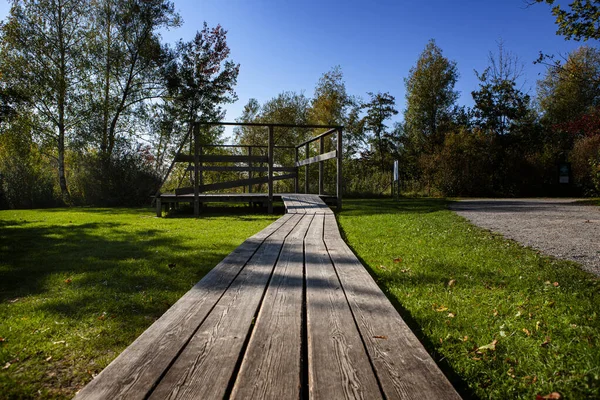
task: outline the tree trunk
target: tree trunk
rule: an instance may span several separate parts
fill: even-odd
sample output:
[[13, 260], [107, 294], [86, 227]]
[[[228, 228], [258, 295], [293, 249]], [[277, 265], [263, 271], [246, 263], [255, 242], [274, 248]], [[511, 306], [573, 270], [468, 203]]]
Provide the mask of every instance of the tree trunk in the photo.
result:
[[59, 184], [63, 200], [66, 205], [71, 205], [71, 200], [67, 184], [65, 169], [65, 119], [66, 97], [67, 86], [66, 81], [66, 50], [64, 40], [63, 24], [62, 5], [59, 5], [58, 12], [58, 31], [60, 62], [59, 66], [58, 103], [58, 166]]

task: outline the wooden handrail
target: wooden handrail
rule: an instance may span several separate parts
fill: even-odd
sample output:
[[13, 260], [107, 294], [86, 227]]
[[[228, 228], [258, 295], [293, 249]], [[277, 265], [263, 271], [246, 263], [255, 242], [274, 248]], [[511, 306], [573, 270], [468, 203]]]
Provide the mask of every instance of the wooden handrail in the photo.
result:
[[319, 139], [328, 135], [330, 135], [338, 131], [342, 127], [336, 127], [325, 132], [295, 146], [297, 148], [299, 148], [307, 144], [309, 144]]

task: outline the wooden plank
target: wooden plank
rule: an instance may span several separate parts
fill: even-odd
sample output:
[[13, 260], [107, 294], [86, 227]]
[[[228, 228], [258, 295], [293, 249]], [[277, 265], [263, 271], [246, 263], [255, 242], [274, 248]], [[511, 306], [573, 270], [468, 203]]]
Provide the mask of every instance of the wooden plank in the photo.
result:
[[301, 217], [292, 215], [277, 232], [266, 239], [221, 298], [151, 394], [149, 399], [215, 399], [224, 397], [240, 356], [241, 351], [277, 259], [286, 236], [296, 225]]
[[340, 236], [335, 218], [332, 214], [325, 216], [325, 241], [329, 255], [334, 264], [345, 293], [385, 395], [389, 399], [460, 399], [460, 397], [429, 355], [366, 270]]
[[232, 393], [232, 398], [247, 399], [291, 399], [300, 397], [301, 373], [302, 315], [303, 289], [303, 240], [312, 219], [312, 215], [305, 215], [287, 238], [274, 271], [261, 308]]
[[297, 162], [296, 165], [298, 167], [307, 165], [331, 159], [337, 157], [337, 150], [333, 150], [333, 151], [308, 158]]
[[315, 215], [310, 226], [305, 242], [306, 293], [309, 376], [309, 394], [312, 399], [383, 398], [381, 393], [348, 304], [322, 239], [324, 215]]
[[319, 140], [323, 138], [328, 135], [332, 134], [337, 131], [337, 126], [336, 128], [330, 129], [308, 140], [297, 145], [296, 144], [296, 148], [298, 148], [304, 145], [309, 144], [317, 140]]
[[[268, 162], [268, 157], [264, 156], [258, 156], [236, 155], [201, 155], [199, 162], [239, 162], [246, 163], [250, 161], [260, 163], [264, 163]], [[185, 154], [178, 154], [175, 158], [175, 162], [194, 162], [194, 156]]]
[[[228, 172], [268, 172], [268, 167], [261, 167], [251, 166], [253, 167], [245, 166], [202, 166], [199, 170], [205, 171]], [[274, 166], [273, 169], [274, 172], [296, 172], [296, 167], [290, 167]], [[193, 171], [195, 167], [189, 166], [186, 171]]]
[[[268, 183], [268, 177], [256, 177], [256, 178], [236, 180], [210, 184], [203, 185], [199, 187], [199, 191], [202, 192], [226, 189], [250, 185], [250, 184]], [[182, 195], [194, 193], [194, 187], [186, 187], [184, 188], [179, 188], [175, 190], [176, 195]], [[274, 175], [272, 179], [275, 181], [295, 178], [295, 174], [284, 174], [282, 175]]]
[[291, 195], [282, 195], [282, 200], [284, 203], [286, 210], [286, 212], [291, 213], [304, 213], [304, 208], [297, 200], [295, 196]]
[[75, 399], [145, 399], [148, 394], [217, 302], [234, 279], [267, 238], [277, 233], [291, 219], [291, 215], [284, 216], [247, 240], [226, 257], [143, 333], [94, 379], [79, 392]]

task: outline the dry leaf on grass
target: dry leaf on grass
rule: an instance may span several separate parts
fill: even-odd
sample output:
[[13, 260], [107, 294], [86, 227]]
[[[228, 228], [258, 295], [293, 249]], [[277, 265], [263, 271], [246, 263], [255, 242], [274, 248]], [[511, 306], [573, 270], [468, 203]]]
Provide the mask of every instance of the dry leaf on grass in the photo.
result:
[[456, 281], [457, 280], [453, 279], [448, 282], [448, 286], [451, 287], [455, 286], [456, 282]]
[[399, 258], [394, 258], [393, 261], [394, 263], [398, 263], [402, 262], [402, 258], [398, 257]]
[[478, 347], [477, 350], [479, 351], [486, 350], [495, 351], [496, 349], [496, 345], [498, 341], [499, 340], [493, 340], [492, 342], [486, 345]]

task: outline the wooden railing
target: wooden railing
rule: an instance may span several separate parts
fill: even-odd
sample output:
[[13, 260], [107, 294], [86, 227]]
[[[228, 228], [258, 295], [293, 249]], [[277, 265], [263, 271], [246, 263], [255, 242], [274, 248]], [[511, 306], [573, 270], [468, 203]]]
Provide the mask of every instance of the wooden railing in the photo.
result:
[[[342, 146], [342, 126], [245, 123], [213, 122], [215, 123], [196, 123], [186, 137], [186, 141], [191, 140], [191, 154], [182, 154], [183, 144], [179, 149], [175, 158], [167, 173], [167, 177], [176, 162], [187, 162], [191, 164], [187, 170], [193, 173], [193, 186], [176, 189], [176, 196], [194, 194], [194, 214], [199, 216], [200, 200], [200, 193], [237, 187], [247, 187], [250, 194], [253, 185], [266, 183], [268, 190], [268, 212], [273, 213], [273, 181], [288, 179], [295, 179], [294, 188], [295, 193], [299, 193], [299, 167], [305, 167], [305, 193], [309, 193], [309, 164], [319, 163], [319, 196], [324, 194], [324, 177], [323, 164], [325, 160], [337, 159], [336, 190], [337, 207], [341, 209], [341, 198], [342, 166], [341, 162]], [[266, 127], [268, 131], [268, 145], [200, 145], [200, 126], [241, 126]], [[274, 128], [328, 129], [327, 131], [296, 146], [275, 146], [274, 141]], [[248, 178], [216, 183], [204, 184], [203, 171], [230, 172], [248, 172]], [[275, 149], [295, 150], [295, 166], [274, 166], [274, 153]], [[204, 154], [205, 149], [218, 148], [239, 148], [247, 150], [247, 155], [231, 154], [218, 155], [212, 154]], [[325, 153], [325, 138], [332, 135], [337, 135], [336, 142], [336, 150]], [[314, 141], [319, 141], [319, 150], [317, 155], [310, 157], [309, 147]], [[253, 177], [254, 172], [267, 172], [267, 177]], [[207, 163], [238, 163], [238, 165], [204, 165]], [[299, 152], [301, 148], [305, 149], [304, 158], [299, 160]], [[274, 175], [274, 172], [283, 172], [284, 174]], [[265, 150], [267, 154], [263, 156]]]

